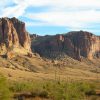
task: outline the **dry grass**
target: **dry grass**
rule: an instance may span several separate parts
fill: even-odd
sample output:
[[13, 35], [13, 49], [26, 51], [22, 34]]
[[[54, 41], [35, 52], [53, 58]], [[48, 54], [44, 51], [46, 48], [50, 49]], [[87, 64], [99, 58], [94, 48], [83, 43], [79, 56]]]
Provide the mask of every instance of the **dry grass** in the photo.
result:
[[47, 80], [54, 80], [56, 77], [56, 79], [65, 80], [71, 80], [69, 79], [78, 80], [95, 80], [100, 79], [100, 71], [99, 73], [100, 68], [99, 63], [100, 65], [99, 59], [95, 61], [89, 61], [85, 59], [83, 62], [80, 62], [78, 61], [67, 57], [67, 58], [59, 60], [56, 60], [56, 64], [55, 61], [51, 61], [46, 59], [44, 60], [40, 57], [38, 55], [38, 57], [34, 55], [32, 58], [30, 58], [26, 56], [18, 56], [14, 58], [9, 60], [9, 59], [0, 58], [0, 73], [1, 73], [7, 77], [12, 80], [32, 80], [36, 79]]

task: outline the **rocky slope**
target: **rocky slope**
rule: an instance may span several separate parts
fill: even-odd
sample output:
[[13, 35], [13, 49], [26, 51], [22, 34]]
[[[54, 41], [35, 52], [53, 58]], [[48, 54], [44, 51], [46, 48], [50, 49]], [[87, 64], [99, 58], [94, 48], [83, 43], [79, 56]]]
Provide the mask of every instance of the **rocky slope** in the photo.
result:
[[45, 57], [50, 58], [65, 57], [63, 56], [67, 55], [75, 59], [80, 60], [81, 60], [83, 56], [84, 57], [92, 60], [92, 59], [96, 58], [100, 58], [100, 36], [96, 36], [91, 33], [83, 31], [72, 31], [74, 32], [70, 32], [66, 34], [60, 34], [52, 36], [40, 36], [34, 39], [33, 40], [32, 45], [32, 49], [33, 51], [38, 53], [42, 56]]
[[0, 21], [0, 55], [4, 55], [10, 52], [15, 51], [13, 52], [24, 53], [29, 52], [31, 51], [30, 47], [31, 43], [29, 34], [28, 33], [25, 28], [25, 24], [26, 23], [22, 22], [14, 17], [15, 18], [8, 18], [4, 17], [6, 18], [1, 18]]

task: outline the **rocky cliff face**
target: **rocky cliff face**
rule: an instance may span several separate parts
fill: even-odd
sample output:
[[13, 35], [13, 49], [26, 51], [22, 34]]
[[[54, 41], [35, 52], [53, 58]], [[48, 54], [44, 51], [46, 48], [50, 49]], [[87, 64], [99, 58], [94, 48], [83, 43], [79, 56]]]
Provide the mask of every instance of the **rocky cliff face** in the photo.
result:
[[77, 31], [79, 32], [69, 32], [68, 34], [64, 34], [52, 36], [49, 36], [39, 37], [32, 42], [32, 49], [33, 51], [38, 53], [42, 56], [49, 58], [55, 58], [59, 56], [60, 57], [64, 57], [64, 55], [67, 55], [75, 59], [80, 60], [82, 56], [89, 59], [100, 58], [100, 37], [98, 36], [96, 36], [91, 33], [82, 31]]
[[16, 50], [14, 51], [20, 50], [18, 51], [19, 53], [23, 51], [19, 51], [22, 49], [27, 52], [31, 50], [30, 47], [31, 43], [29, 34], [28, 33], [25, 28], [25, 23], [20, 21], [19, 20], [15, 18], [10, 18], [12, 19], [8, 18], [1, 18], [0, 21], [0, 55], [4, 55], [5, 54], [9, 51], [11, 51]]
[[71, 40], [74, 46], [79, 50], [80, 54], [80, 56], [87, 57], [85, 58], [91, 59], [96, 58], [100, 58], [100, 37], [98, 36], [93, 35], [92, 33], [81, 31], [77, 32], [70, 32], [68, 35], [68, 36]]

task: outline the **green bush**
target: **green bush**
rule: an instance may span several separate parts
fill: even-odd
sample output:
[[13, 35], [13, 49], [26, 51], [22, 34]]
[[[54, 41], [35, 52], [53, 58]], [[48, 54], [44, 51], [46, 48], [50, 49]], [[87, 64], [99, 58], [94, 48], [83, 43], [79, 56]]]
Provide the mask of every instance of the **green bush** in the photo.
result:
[[95, 90], [95, 86], [94, 88], [93, 84], [85, 83], [80, 83], [79, 86], [80, 91], [84, 93], [86, 95], [95, 95], [96, 94]]
[[0, 76], [0, 100], [12, 100], [10, 99], [11, 97], [11, 92], [9, 90], [9, 85], [7, 83], [6, 77], [5, 79], [1, 74]]
[[30, 92], [32, 97], [51, 98], [49, 99], [58, 100], [80, 100], [85, 99], [86, 96], [95, 95], [95, 84], [92, 84], [84, 82], [60, 82], [60, 85], [58, 82], [50, 81], [42, 82], [38, 81], [40, 82], [34, 81], [36, 82], [18, 82], [14, 83], [10, 86], [10, 90], [15, 93], [17, 92], [20, 93], [20, 92], [22, 93], [23, 92], [28, 93]]
[[19, 92], [30, 91], [31, 87], [31, 84], [26, 83], [22, 82], [15, 82], [17, 83], [13, 83], [10, 87], [10, 90], [13, 92]]
[[40, 91], [39, 96], [40, 97], [44, 98], [48, 98], [48, 92], [44, 90], [42, 91]]

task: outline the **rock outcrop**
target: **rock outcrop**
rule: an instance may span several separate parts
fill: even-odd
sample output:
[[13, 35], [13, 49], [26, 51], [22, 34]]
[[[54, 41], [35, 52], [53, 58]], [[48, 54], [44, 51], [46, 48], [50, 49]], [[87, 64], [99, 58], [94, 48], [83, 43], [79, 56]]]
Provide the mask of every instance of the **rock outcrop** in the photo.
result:
[[33, 40], [34, 40], [38, 37], [40, 36], [36, 34], [30, 34], [30, 38]]
[[18, 52], [19, 54], [21, 50], [21, 54], [22, 53], [30, 52], [31, 51], [30, 47], [31, 43], [29, 34], [28, 33], [25, 28], [25, 23], [20, 21], [14, 17], [15, 18], [8, 18], [4, 17], [6, 18], [1, 18], [0, 21], [0, 55], [4, 55], [11, 51]]
[[80, 60], [82, 56], [89, 59], [100, 58], [100, 37], [98, 36], [96, 36], [91, 33], [83, 31], [77, 31], [75, 32], [70, 32], [66, 34], [61, 34], [53, 36], [44, 36], [36, 38], [35, 41], [32, 42], [32, 50], [35, 52], [39, 53], [40, 55], [41, 56], [49, 58], [65, 57], [63, 56], [67, 55], [75, 59]]
[[82, 56], [89, 59], [98, 58], [100, 58], [100, 36], [96, 36], [91, 33], [82, 31], [78, 31], [80, 32], [70, 32], [68, 35], [68, 36], [71, 40], [73, 44], [80, 52], [80, 56]]

